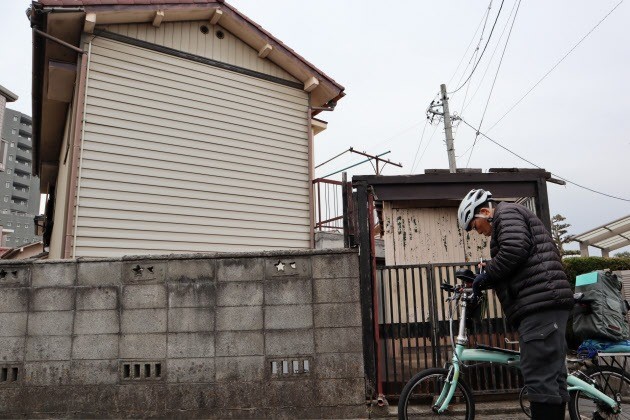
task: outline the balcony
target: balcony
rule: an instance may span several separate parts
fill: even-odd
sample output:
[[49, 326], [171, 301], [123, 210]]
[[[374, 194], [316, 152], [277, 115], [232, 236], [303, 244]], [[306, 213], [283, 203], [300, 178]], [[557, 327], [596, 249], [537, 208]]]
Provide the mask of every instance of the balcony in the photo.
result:
[[28, 203], [26, 200], [14, 199], [12, 197], [11, 202], [11, 207], [10, 205], [11, 210], [16, 212], [19, 213], [23, 213], [27, 212], [28, 207]]
[[29, 199], [29, 195], [30, 193], [28, 188], [18, 187], [17, 188], [14, 184], [12, 194], [12, 199], [16, 201], [24, 200], [28, 200]]
[[26, 149], [21, 147], [17, 147], [16, 150], [16, 157], [21, 158], [20, 160], [28, 162], [32, 162], [32, 154], [30, 149]]
[[22, 130], [20, 130], [18, 138], [18, 145], [23, 146], [21, 147], [31, 149], [32, 147], [32, 138], [30, 134], [31, 133], [27, 133]]
[[31, 163], [26, 161], [15, 159], [15, 165], [14, 167], [17, 174], [17, 171], [22, 171], [20, 172], [26, 173], [30, 175], [32, 171]]
[[30, 168], [29, 166], [29, 170], [25, 171], [21, 170], [18, 169], [20, 168], [16, 168], [15, 172], [14, 183], [16, 183], [25, 186], [29, 186], [31, 181]]

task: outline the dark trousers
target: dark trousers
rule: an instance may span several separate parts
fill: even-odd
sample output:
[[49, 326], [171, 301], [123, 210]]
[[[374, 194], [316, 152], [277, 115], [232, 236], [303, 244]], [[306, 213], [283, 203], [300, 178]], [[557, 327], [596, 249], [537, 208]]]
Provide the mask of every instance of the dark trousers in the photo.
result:
[[565, 337], [566, 326], [569, 312], [565, 310], [550, 310], [529, 315], [522, 319], [518, 327], [521, 356], [521, 369], [528, 395], [529, 401], [551, 404], [559, 404], [569, 401], [569, 395], [567, 391], [567, 372], [565, 359], [567, 348]]

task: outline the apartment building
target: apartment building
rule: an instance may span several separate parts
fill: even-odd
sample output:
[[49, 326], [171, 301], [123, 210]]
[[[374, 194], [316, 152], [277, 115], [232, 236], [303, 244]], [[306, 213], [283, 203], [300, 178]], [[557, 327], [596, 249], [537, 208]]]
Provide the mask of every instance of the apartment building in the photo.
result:
[[2, 242], [1, 246], [11, 248], [41, 240], [41, 237], [35, 235], [34, 218], [39, 212], [40, 198], [38, 177], [32, 176], [32, 119], [21, 112], [5, 108], [1, 135], [4, 150], [3, 157], [3, 165], [4, 169], [0, 174], [0, 224], [3, 228]]

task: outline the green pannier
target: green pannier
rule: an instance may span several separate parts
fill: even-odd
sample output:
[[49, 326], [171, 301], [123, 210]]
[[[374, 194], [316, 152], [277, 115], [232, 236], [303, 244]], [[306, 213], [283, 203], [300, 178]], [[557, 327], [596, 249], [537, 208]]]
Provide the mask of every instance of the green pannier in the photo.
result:
[[584, 294], [583, 298], [576, 306], [573, 313], [573, 331], [581, 340], [592, 339], [619, 341], [630, 338], [630, 329], [626, 317], [628, 305], [621, 294], [622, 284], [616, 275], [606, 271], [597, 271], [577, 276], [575, 292]]

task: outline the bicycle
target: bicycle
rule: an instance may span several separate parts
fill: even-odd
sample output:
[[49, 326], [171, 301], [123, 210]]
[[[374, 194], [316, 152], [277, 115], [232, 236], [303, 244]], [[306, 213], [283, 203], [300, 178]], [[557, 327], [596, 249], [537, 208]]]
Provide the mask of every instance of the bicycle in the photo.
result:
[[[502, 348], [480, 345], [473, 349], [467, 348], [468, 342], [466, 326], [466, 307], [472, 303], [477, 303], [471, 288], [459, 285], [442, 284], [441, 289], [453, 295], [446, 299], [450, 304], [449, 319], [451, 344], [453, 348], [453, 354], [449, 368], [429, 368], [418, 373], [409, 380], [401, 393], [398, 405], [398, 418], [402, 420], [412, 418], [426, 418], [432, 415], [436, 417], [460, 417], [470, 420], [475, 418], [475, 404], [472, 390], [460, 376], [460, 365], [465, 366], [466, 362], [494, 363], [517, 368], [520, 363], [520, 352]], [[613, 418], [630, 418], [630, 375], [621, 369], [610, 366], [595, 366], [584, 372], [580, 371], [572, 372], [566, 377], [570, 399], [568, 406], [571, 420], [586, 419], [598, 420]], [[453, 340], [453, 303], [460, 305], [461, 309], [458, 336]], [[527, 408], [524, 402], [525, 392], [521, 391], [520, 397], [522, 410], [527, 414]], [[471, 280], [466, 274], [459, 272], [455, 276], [461, 281]]]

